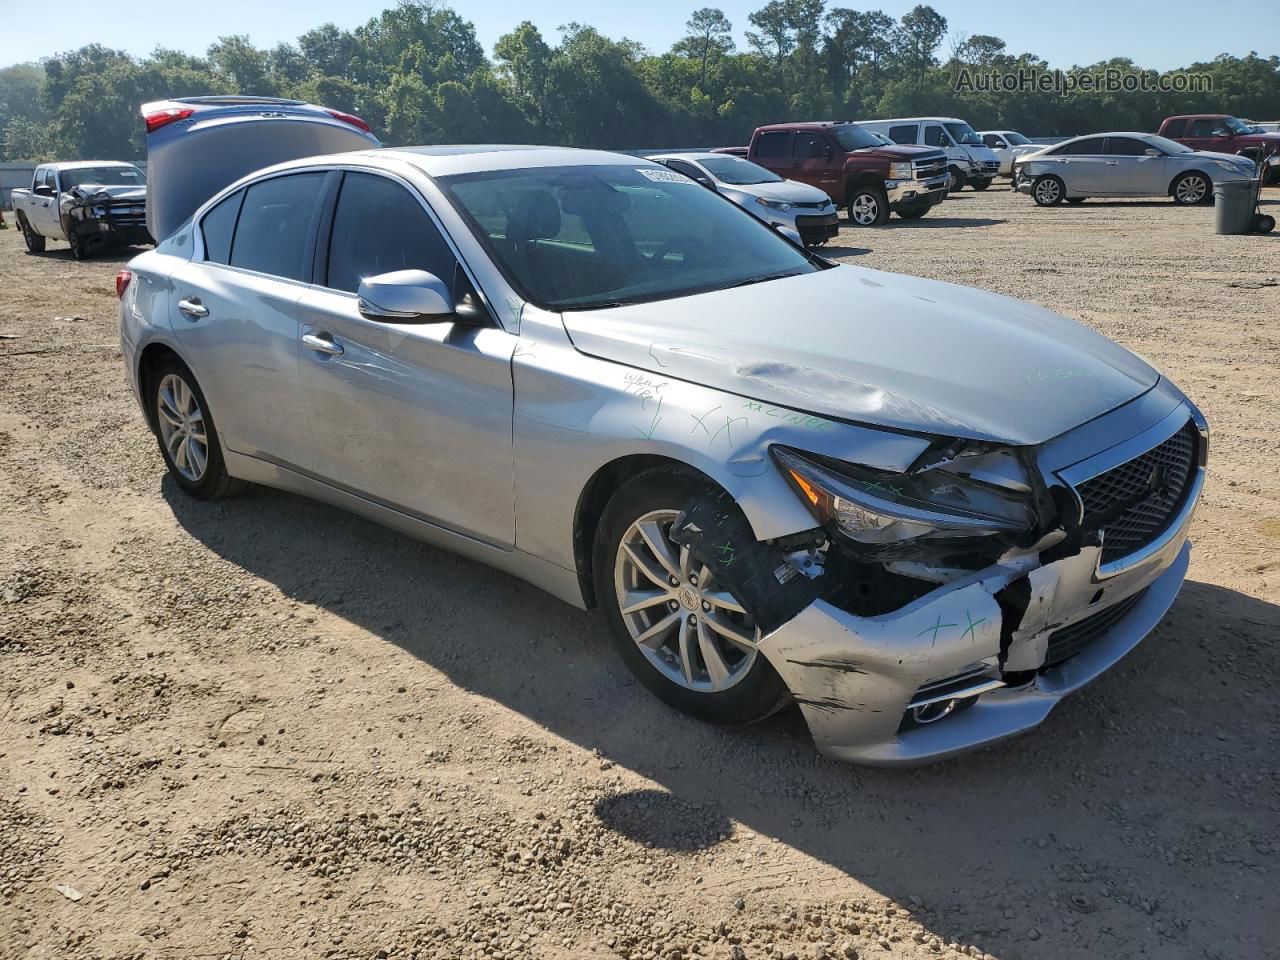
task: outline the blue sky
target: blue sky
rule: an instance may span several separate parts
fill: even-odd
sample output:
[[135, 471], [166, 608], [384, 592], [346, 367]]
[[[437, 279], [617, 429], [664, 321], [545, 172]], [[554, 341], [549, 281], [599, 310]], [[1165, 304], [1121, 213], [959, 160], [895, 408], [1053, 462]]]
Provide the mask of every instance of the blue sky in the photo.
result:
[[[1280, 51], [1280, 23], [1275, 0], [1240, 0], [1220, 8], [1195, 0], [1168, 0], [1155, 4], [1124, 0], [1074, 0], [1069, 4], [980, 3], [937, 0], [931, 5], [948, 18], [951, 31], [993, 34], [1006, 40], [1013, 52], [1032, 51], [1056, 66], [1091, 63], [1114, 56], [1127, 56], [1144, 66], [1166, 69], [1226, 53], [1244, 55], [1253, 49], [1265, 56]], [[95, 41], [142, 55], [161, 45], [201, 54], [218, 35], [248, 34], [258, 46], [271, 46], [328, 20], [350, 29], [390, 4], [391, 0], [221, 0], [192, 3], [185, 0], [133, 0], [111, 5], [99, 0], [61, 0], [49, 7], [26, 0], [0, 0], [0, 66], [39, 58]], [[692, 9], [704, 5], [720, 6], [733, 22], [741, 46], [749, 12], [763, 5], [763, 0], [647, 0], [638, 4], [576, 0], [545, 0], [528, 6], [488, 0], [458, 0], [450, 5], [475, 24], [480, 39], [490, 55], [494, 41], [522, 19], [530, 19], [551, 39], [560, 25], [574, 20], [589, 24], [614, 37], [626, 36], [662, 52], [683, 34], [683, 25]], [[870, 3], [830, 0], [828, 5], [881, 10], [897, 18], [918, 0]], [[30, 11], [57, 12], [31, 21]]]

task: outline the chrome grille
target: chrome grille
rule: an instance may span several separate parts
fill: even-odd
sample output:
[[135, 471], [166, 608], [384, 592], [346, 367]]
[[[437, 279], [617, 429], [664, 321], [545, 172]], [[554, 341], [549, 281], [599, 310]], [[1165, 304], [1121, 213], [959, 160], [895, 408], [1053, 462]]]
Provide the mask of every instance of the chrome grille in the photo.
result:
[[999, 167], [999, 161], [992, 161], [988, 160], [983, 162], [985, 167], [989, 171], [998, 171]]
[[1051, 667], [1066, 661], [1079, 653], [1092, 641], [1115, 625], [1135, 606], [1145, 593], [1144, 589], [1100, 611], [1050, 634], [1044, 667]]
[[917, 178], [922, 179], [940, 175], [946, 171], [945, 158], [940, 157], [930, 159], [914, 161], [912, 163], [913, 170]]
[[1168, 439], [1145, 453], [1080, 484], [1076, 488], [1084, 507], [1083, 524], [1086, 529], [1101, 529], [1104, 535], [1101, 561], [1107, 563], [1123, 558], [1149, 544], [1165, 531], [1182, 504], [1192, 485], [1190, 480], [1197, 461], [1198, 434], [1193, 422], [1189, 421], [1183, 428]]

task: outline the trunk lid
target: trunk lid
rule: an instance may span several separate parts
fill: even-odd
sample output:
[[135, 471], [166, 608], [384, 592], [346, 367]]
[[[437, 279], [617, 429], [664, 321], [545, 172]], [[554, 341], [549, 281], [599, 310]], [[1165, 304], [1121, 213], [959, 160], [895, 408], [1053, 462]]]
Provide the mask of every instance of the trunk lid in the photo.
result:
[[147, 212], [148, 228], [158, 243], [169, 236], [204, 202], [228, 184], [253, 171], [288, 160], [382, 146], [357, 118], [301, 101], [249, 96], [208, 96], [145, 103], [140, 109], [148, 125], [147, 141], [149, 194]]

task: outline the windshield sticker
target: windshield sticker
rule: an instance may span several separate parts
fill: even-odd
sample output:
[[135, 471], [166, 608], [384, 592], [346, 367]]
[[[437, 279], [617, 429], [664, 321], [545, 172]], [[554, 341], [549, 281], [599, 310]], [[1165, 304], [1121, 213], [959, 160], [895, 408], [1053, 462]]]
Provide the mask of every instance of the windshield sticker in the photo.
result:
[[671, 183], [694, 184], [694, 181], [677, 172], [661, 168], [636, 168], [637, 172], [654, 182], [666, 182]]

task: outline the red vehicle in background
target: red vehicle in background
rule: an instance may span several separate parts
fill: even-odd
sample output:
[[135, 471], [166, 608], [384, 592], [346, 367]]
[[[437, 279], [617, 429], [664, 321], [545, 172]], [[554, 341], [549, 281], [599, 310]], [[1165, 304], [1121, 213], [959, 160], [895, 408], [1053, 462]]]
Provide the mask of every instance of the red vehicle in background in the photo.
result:
[[817, 187], [827, 193], [835, 204], [845, 208], [851, 225], [874, 226], [885, 224], [891, 210], [904, 219], [919, 219], [946, 197], [949, 178], [944, 151], [931, 147], [894, 144], [886, 138], [850, 122], [828, 121], [776, 124], [756, 128], [748, 148], [723, 148], [719, 151], [739, 155], [783, 177]]
[[1162, 123], [1157, 134], [1197, 150], [1221, 153], [1233, 153], [1250, 157], [1263, 171], [1263, 183], [1280, 181], [1280, 134], [1264, 131], [1233, 116], [1224, 114], [1198, 114], [1168, 117]]

